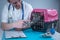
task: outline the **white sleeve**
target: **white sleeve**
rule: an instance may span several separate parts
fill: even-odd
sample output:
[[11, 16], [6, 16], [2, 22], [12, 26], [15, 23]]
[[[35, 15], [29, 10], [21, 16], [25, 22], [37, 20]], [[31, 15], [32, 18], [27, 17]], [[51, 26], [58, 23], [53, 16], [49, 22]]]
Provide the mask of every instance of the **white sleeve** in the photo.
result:
[[5, 5], [3, 9], [1, 18], [1, 22], [7, 23], [8, 21], [8, 5]]
[[29, 4], [27, 8], [28, 14], [28, 20], [30, 20], [31, 14], [31, 13], [33, 10], [32, 6]]
[[33, 10], [32, 6], [30, 6], [28, 17], [29, 21], [31, 17], [31, 14]]

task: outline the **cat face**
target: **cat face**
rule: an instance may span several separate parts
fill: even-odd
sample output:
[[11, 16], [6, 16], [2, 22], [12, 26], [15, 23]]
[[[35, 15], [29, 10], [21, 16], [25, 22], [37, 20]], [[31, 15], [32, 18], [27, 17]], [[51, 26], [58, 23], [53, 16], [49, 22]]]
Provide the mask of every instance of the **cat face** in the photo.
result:
[[44, 18], [41, 14], [42, 13], [36, 12], [34, 13], [32, 13], [32, 21], [37, 22], [45, 19]]

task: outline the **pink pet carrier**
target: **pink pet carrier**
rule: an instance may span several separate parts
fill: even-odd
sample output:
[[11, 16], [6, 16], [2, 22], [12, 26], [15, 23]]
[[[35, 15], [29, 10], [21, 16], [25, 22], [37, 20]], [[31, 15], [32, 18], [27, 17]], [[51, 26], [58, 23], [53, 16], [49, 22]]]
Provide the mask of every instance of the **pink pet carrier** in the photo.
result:
[[56, 10], [54, 9], [34, 9], [32, 12], [31, 16], [31, 20], [33, 23], [31, 26], [32, 29], [36, 31], [41, 31], [46, 32], [47, 29], [52, 28], [52, 23], [54, 23], [54, 28], [56, 26], [58, 18], [58, 14]]
[[45, 23], [46, 22], [50, 22], [58, 20], [58, 14], [56, 10], [54, 9], [45, 9], [44, 18]]

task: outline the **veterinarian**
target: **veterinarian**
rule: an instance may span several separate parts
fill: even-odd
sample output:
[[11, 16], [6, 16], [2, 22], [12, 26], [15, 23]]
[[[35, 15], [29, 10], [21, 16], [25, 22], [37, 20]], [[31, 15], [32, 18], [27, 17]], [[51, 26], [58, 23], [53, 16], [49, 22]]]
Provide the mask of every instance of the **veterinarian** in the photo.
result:
[[30, 22], [30, 19], [31, 13], [33, 9], [31, 5], [21, 0], [7, 0], [7, 2], [4, 7], [2, 13], [2, 18], [1, 23], [2, 21], [2, 29], [4, 30], [8, 30], [16, 28], [14, 29], [19, 30], [25, 29], [30, 27], [29, 26], [25, 26], [24, 23], [25, 22]]

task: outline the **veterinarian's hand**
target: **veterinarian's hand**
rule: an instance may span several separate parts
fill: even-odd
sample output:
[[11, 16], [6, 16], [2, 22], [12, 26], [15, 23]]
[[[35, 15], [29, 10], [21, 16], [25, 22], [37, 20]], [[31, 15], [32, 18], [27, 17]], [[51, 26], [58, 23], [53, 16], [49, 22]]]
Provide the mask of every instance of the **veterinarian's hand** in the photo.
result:
[[26, 22], [30, 22], [28, 20], [24, 21], [25, 20], [20, 20], [22, 21], [17, 22], [17, 24], [15, 28], [17, 31], [26, 29], [30, 27], [30, 26], [27, 25]]

